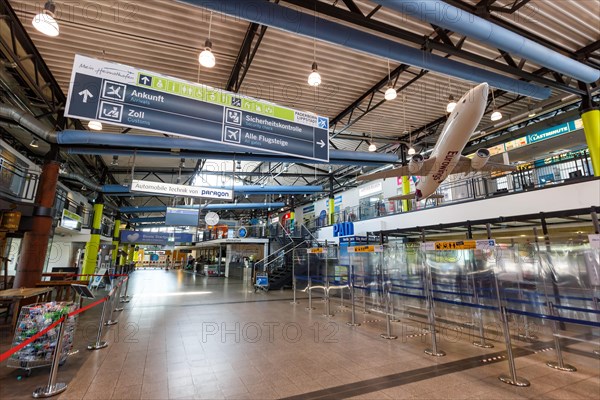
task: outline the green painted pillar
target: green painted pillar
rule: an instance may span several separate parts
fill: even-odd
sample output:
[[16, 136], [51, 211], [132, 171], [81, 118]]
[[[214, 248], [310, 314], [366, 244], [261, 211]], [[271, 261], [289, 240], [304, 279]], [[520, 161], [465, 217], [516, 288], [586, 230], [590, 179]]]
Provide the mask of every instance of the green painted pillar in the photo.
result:
[[596, 108], [594, 109], [586, 110], [581, 114], [587, 143], [594, 172], [594, 176], [599, 177], [600, 175], [600, 109]]
[[100, 241], [101, 225], [104, 206], [102, 195], [100, 194], [94, 207], [94, 214], [90, 241], [86, 244], [85, 251], [85, 256], [82, 274], [94, 274], [97, 263], [97, 257], [100, 245]]
[[129, 263], [132, 263], [134, 261], [135, 245], [136, 244], [130, 244], [129, 248], [128, 253], [127, 259]]
[[[402, 179], [402, 194], [405, 195], [410, 194], [410, 177], [408, 176], [403, 176]], [[410, 204], [409, 200], [402, 200], [402, 211], [405, 212], [410, 211]]]
[[328, 206], [329, 212], [329, 225], [334, 225], [335, 223], [335, 217], [334, 212], [335, 214], [335, 207], [334, 202], [335, 204], [335, 199], [333, 198], [329, 198], [329, 202]]
[[131, 245], [127, 244], [123, 247], [124, 256], [121, 257], [119, 265], [122, 266], [123, 266], [126, 264], [130, 246]]
[[116, 267], [116, 263], [119, 251], [120, 239], [120, 215], [117, 215], [116, 219], [114, 222], [113, 236], [113, 240], [112, 244], [116, 247], [113, 249], [112, 258], [112, 263], [113, 267]]

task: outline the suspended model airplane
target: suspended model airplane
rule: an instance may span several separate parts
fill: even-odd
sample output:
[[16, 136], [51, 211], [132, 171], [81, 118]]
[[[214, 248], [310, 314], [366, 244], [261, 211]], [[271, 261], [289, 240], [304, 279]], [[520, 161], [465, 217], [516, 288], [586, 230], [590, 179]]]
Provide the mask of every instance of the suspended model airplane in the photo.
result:
[[487, 83], [482, 83], [465, 94], [457, 103], [456, 107], [450, 115], [435, 146], [429, 158], [425, 159], [422, 155], [416, 155], [412, 157], [408, 165], [390, 170], [359, 176], [357, 180], [366, 181], [402, 176], [421, 175], [421, 180], [417, 183], [415, 193], [393, 197], [389, 200], [407, 200], [412, 199], [421, 200], [428, 197], [442, 197], [434, 194], [441, 183], [446, 179], [449, 174], [466, 173], [477, 171], [514, 171], [517, 167], [505, 164], [488, 162], [491, 153], [486, 149], [478, 149], [472, 159], [460, 155], [483, 116], [487, 102], [489, 87]]

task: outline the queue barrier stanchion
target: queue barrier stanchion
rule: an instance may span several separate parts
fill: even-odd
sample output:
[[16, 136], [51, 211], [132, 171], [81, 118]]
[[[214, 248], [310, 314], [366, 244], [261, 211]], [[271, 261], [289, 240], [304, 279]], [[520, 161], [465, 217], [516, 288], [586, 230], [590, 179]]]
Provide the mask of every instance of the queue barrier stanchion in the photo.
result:
[[[563, 358], [559, 336], [557, 321], [553, 320], [551, 323], [552, 331], [554, 339], [554, 344], [557, 361], [550, 361], [546, 362], [546, 365], [554, 369], [567, 372], [574, 372], [578, 370], [575, 367], [569, 364], [565, 364]], [[549, 302], [548, 307], [551, 316], [557, 316], [555, 308], [552, 302]]]
[[386, 296], [385, 312], [386, 314], [386, 333], [384, 334], [380, 334], [380, 337], [387, 340], [394, 340], [398, 338], [398, 336], [392, 334], [391, 321], [391, 316], [389, 311], [390, 305], [389, 307], [390, 301], [390, 295], [389, 290], [387, 291], [384, 290], [384, 296]]
[[350, 294], [351, 310], [351, 321], [346, 323], [349, 326], [360, 326], [361, 324], [356, 322], [355, 302], [354, 283], [354, 269], [353, 265], [350, 266], [349, 285]]
[[395, 303], [394, 298], [395, 297], [391, 296], [390, 311], [390, 322], [394, 323], [401, 322], [401, 320], [395, 316]]
[[108, 304], [108, 299], [106, 299], [103, 304], [97, 335], [96, 342], [93, 344], [87, 346], [87, 350], [99, 350], [107, 347], [108, 343], [105, 341], [101, 341], [103, 331], [104, 321], [106, 313], [106, 309]]
[[[593, 301], [594, 307], [596, 311], [600, 311], [599, 299], [595, 296], [593, 296]], [[600, 350], [596, 349], [597, 350], [593, 350], [593, 354], [600, 358]], [[600, 314], [596, 314], [596, 318], [597, 322], [600, 322]]]
[[431, 271], [428, 263], [425, 270], [426, 278], [424, 283], [427, 285], [426, 290], [426, 302], [428, 310], [428, 318], [429, 326], [431, 337], [431, 348], [426, 348], [424, 351], [425, 354], [436, 357], [442, 357], [447, 354], [442, 350], [438, 349], [437, 338], [436, 324], [435, 317], [435, 306], [433, 292], [433, 283]]
[[[538, 339], [536, 335], [531, 333], [529, 321], [527, 314], [522, 316], [523, 322], [523, 327], [524, 331], [522, 332], [518, 331], [518, 337], [526, 341], [534, 341]], [[520, 286], [520, 282], [517, 282], [518, 288], [518, 299], [522, 301], [522, 311], [526, 311], [526, 304], [525, 299], [523, 295], [523, 291]], [[515, 315], [514, 318], [518, 325], [518, 320], [519, 316]]]
[[292, 267], [292, 277], [293, 297], [293, 301], [290, 302], [290, 304], [294, 304], [295, 305], [300, 303], [297, 300], [297, 292], [296, 294], [297, 288], [297, 281], [295, 273], [295, 258], [293, 258]]
[[527, 379], [518, 377], [517, 375], [516, 368], [510, 335], [510, 329], [506, 309], [503, 305], [500, 308], [500, 313], [503, 330], [503, 333], [505, 340], [509, 370], [510, 375], [501, 375], [497, 378], [504, 383], [519, 387], [526, 387], [530, 386], [530, 382]]
[[330, 295], [330, 291], [329, 278], [326, 274], [325, 280], [326, 278], [325, 286], [324, 284], [325, 313], [322, 315], [329, 318], [334, 316], [331, 312]]
[[57, 395], [65, 391], [68, 387], [66, 383], [57, 383], [56, 381], [61, 355], [64, 331], [67, 316], [63, 316], [62, 321], [59, 325], [57, 342], [54, 351], [48, 384], [45, 386], [39, 387], [33, 392], [32, 396], [35, 398], [45, 398]]
[[363, 276], [362, 287], [364, 288], [362, 291], [362, 295], [363, 309], [362, 313], [366, 315], [367, 314], [371, 314], [371, 313], [367, 308], [367, 304], [366, 299], [368, 290], [368, 286], [366, 284], [365, 276]]
[[315, 310], [315, 309], [312, 305], [312, 285], [311, 268], [310, 258], [311, 260], [310, 254], [307, 254], [308, 273], [307, 278], [308, 304], [308, 305], [305, 309], [308, 311]]
[[[480, 339], [479, 341], [474, 341], [473, 344], [474, 346], [482, 348], [493, 348], [494, 346], [493, 344], [486, 342], [483, 315], [483, 310], [480, 308], [476, 308], [475, 311], [478, 322], [479, 335]], [[474, 274], [473, 276], [472, 274], [473, 292], [474, 293], [473, 297], [475, 304], [479, 305], [479, 298], [477, 285]]]
[[329, 249], [327, 248], [327, 252], [325, 253], [326, 257], [325, 274], [324, 296], [325, 306], [325, 312], [324, 316], [329, 318], [334, 316], [330, 311], [330, 298], [329, 267], [328, 269], [329, 261]]
[[501, 375], [497, 378], [504, 383], [519, 387], [526, 387], [530, 386], [530, 382], [527, 379], [518, 377], [517, 375], [514, 356], [512, 349], [510, 330], [506, 309], [502, 304], [499, 282], [495, 273], [493, 275], [495, 286], [498, 305], [499, 315], [502, 326], [505, 342], [507, 354], [507, 359], [509, 366], [509, 371], [510, 375]]
[[113, 320], [113, 314], [115, 307], [114, 305], [115, 301], [115, 292], [117, 288], [115, 288], [109, 292], [107, 303], [109, 303], [110, 311], [108, 320], [104, 323], [104, 325], [109, 326], [116, 325], [118, 322], [118, 320]]
[[308, 295], [308, 305], [305, 309], [309, 311], [314, 310], [315, 310], [315, 307], [312, 306], [312, 278], [309, 274], [308, 279], [307, 287]]
[[129, 303], [130, 301], [130, 296], [128, 296], [128, 292], [129, 276], [127, 276], [125, 282], [125, 293], [120, 298], [120, 302], [123, 303]]
[[114, 304], [115, 302], [115, 306], [114, 311], [117, 312], [121, 312], [125, 309], [121, 306], [119, 306], [120, 302], [122, 287], [122, 286], [124, 282], [122, 279], [121, 281], [118, 285], [118, 291], [115, 297]]

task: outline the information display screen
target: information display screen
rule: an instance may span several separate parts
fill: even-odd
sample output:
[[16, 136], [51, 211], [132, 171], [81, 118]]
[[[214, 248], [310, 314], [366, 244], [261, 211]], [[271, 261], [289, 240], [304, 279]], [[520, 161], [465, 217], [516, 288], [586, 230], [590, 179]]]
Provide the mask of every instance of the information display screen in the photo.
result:
[[168, 207], [167, 209], [165, 223], [166, 225], [175, 226], [198, 226], [199, 213], [199, 209], [190, 209], [176, 208]]

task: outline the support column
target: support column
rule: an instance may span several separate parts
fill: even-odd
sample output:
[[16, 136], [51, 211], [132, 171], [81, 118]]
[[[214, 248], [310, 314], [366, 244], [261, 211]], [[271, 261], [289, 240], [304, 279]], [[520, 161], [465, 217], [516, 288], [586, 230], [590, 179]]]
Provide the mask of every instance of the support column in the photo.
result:
[[113, 241], [112, 243], [115, 247], [112, 254], [112, 265], [115, 269], [117, 267], [116, 263], [119, 251], [120, 239], [120, 222], [121, 224], [120, 218], [122, 217], [118, 213], [114, 222], [113, 237]]
[[587, 143], [594, 172], [594, 176], [599, 177], [600, 175], [600, 108], [592, 108], [594, 109], [584, 110], [581, 114]]
[[127, 258], [128, 263], [132, 263], [134, 262], [135, 254], [135, 244], [130, 244], [130, 245]]
[[[403, 176], [402, 179], [402, 195], [406, 195], [410, 194], [410, 177], [408, 176]], [[410, 211], [410, 204], [409, 200], [402, 200], [402, 211], [405, 212]]]
[[85, 251], [85, 256], [82, 274], [94, 274], [97, 264], [97, 258], [100, 245], [100, 238], [102, 217], [104, 206], [103, 194], [98, 194], [98, 197], [94, 206], [94, 214], [90, 241], [86, 244]]
[[30, 287], [35, 287], [35, 283], [41, 280], [44, 266], [47, 254], [49, 238], [52, 232], [53, 217], [54, 215], [52, 208], [55, 200], [60, 166], [60, 162], [55, 159], [56, 155], [55, 151], [51, 150], [43, 166], [35, 201], [36, 205], [33, 212], [33, 217], [32, 230], [25, 233], [21, 247], [22, 249], [16, 272], [13, 288]]
[[119, 259], [119, 266], [124, 266], [128, 260], [127, 260], [129, 252], [129, 244], [125, 244], [127, 245], [124, 245], [123, 250], [124, 255]]
[[333, 173], [330, 173], [329, 179], [330, 183], [330, 189], [328, 205], [329, 219], [329, 225], [334, 225], [335, 223], [335, 218], [334, 214], [335, 210], [335, 203], [334, 186], [334, 182]]

